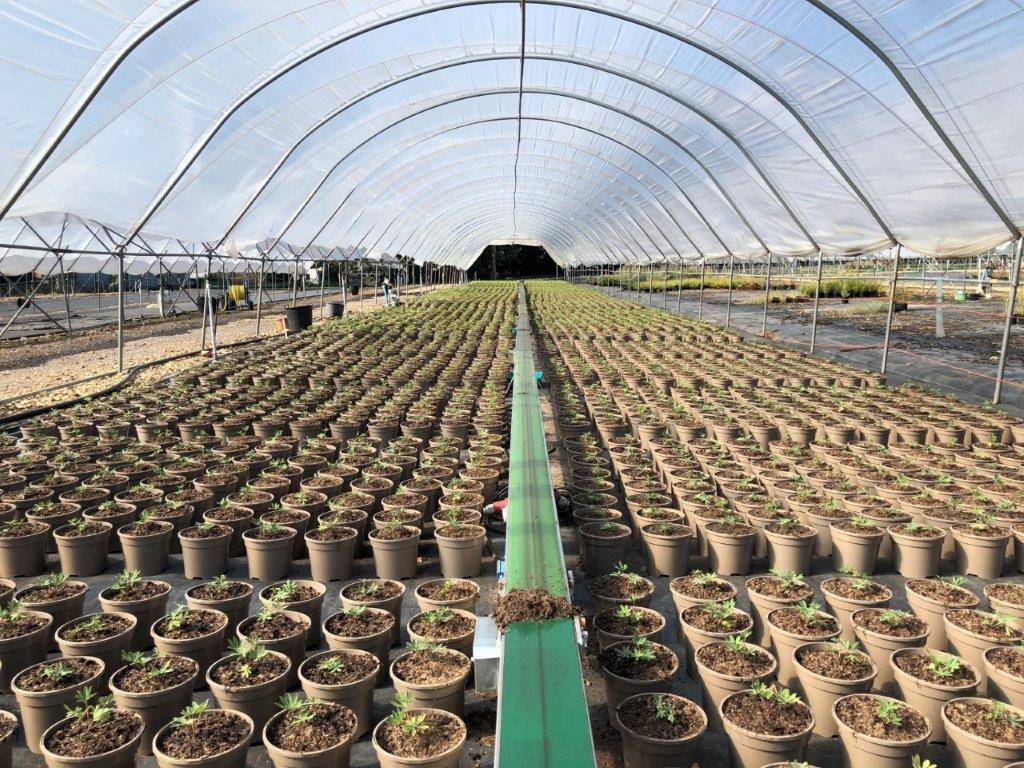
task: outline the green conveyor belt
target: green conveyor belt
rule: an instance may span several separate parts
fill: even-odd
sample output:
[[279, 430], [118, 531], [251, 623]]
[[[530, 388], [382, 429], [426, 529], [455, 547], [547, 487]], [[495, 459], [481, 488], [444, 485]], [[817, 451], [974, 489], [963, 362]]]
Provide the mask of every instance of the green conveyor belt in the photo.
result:
[[[594, 768], [595, 760], [575, 627], [572, 618], [510, 625], [502, 643], [498, 706], [497, 761], [499, 768]], [[514, 364], [508, 519], [506, 542], [506, 587], [542, 587], [554, 594], [569, 597], [560, 534], [550, 476], [538, 387], [534, 375], [536, 366], [524, 291], [521, 287]]]

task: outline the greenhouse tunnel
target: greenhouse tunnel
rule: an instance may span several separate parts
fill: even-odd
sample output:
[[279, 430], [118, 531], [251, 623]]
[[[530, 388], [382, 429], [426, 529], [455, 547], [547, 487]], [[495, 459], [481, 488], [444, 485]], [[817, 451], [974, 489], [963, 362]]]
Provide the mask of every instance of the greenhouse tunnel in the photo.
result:
[[734, 768], [872, 763], [882, 768], [1005, 768], [1024, 759], [1024, 287], [1024, 6], [1005, 0], [0, 0], [0, 702], [0, 768], [120, 765], [376, 766], [631, 767], [729, 763]]

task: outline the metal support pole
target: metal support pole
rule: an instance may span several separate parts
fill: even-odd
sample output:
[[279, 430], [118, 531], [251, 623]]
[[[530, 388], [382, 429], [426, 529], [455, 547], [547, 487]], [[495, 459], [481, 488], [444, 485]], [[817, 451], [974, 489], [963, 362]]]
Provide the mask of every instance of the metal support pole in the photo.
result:
[[700, 282], [699, 291], [698, 321], [702, 321], [704, 298], [705, 279], [706, 263], [706, 259], [702, 257], [701, 262]]
[[362, 309], [364, 289], [364, 265], [361, 259], [359, 265], [359, 311], [363, 310]]
[[66, 319], [68, 325], [67, 332], [70, 337], [72, 334], [72, 318], [71, 314], [67, 283], [67, 274], [64, 269], [63, 259], [63, 255], [58, 252], [57, 257], [60, 269], [62, 289], [65, 307]]
[[261, 253], [260, 262], [260, 267], [257, 290], [256, 307], [256, 325], [255, 334], [258, 338], [260, 334], [260, 328], [262, 316], [262, 299], [264, 287], [265, 265], [265, 260]]
[[680, 259], [680, 270], [677, 287], [677, 293], [675, 309], [675, 314], [679, 316], [681, 308], [681, 300], [683, 279], [684, 267], [684, 261], [682, 257]]
[[209, 320], [210, 335], [211, 341], [211, 358], [215, 363], [217, 359], [216, 336], [216, 320], [212, 294], [210, 285], [209, 274], [208, 274], [206, 286], [206, 298], [207, 310], [206, 314]]
[[734, 264], [734, 254], [730, 252], [728, 282], [727, 303], [725, 327], [729, 329], [731, 322], [731, 302], [733, 290]]
[[293, 266], [293, 272], [291, 304], [293, 307], [297, 305], [298, 281], [298, 257], [296, 257]]
[[378, 287], [379, 281], [378, 264], [375, 263], [374, 268], [374, 286], [373, 301], [375, 307], [378, 303]]
[[341, 293], [342, 313], [343, 317], [347, 315], [347, 270], [348, 262], [344, 261], [342, 264], [340, 286], [341, 284]]
[[812, 319], [811, 335], [809, 353], [813, 355], [815, 350], [817, 324], [823, 263], [823, 254], [819, 249], [818, 254], [818, 260], [816, 277], [814, 301]]
[[766, 336], [766, 331], [770, 290], [770, 286], [772, 267], [772, 253], [768, 252], [768, 257], [765, 284], [764, 302], [762, 322], [762, 329], [761, 333], [762, 337]]
[[895, 251], [893, 266], [890, 282], [890, 294], [885, 327], [881, 361], [880, 369], [880, 373], [885, 374], [887, 367], [888, 352], [890, 344], [891, 331], [895, 305], [896, 292], [902, 246], [897, 244]]
[[328, 262], [324, 260], [320, 275], [320, 289], [319, 294], [320, 316], [322, 321], [324, 318], [325, 307], [324, 300], [324, 294], [327, 280]]
[[997, 405], [1000, 401], [1009, 341], [1016, 303], [1016, 296], [1019, 285], [1024, 237], [1018, 239], [1010, 278], [1009, 293], [1007, 300], [1007, 310], [1005, 319], [995, 386], [993, 397], [993, 403]]
[[648, 305], [649, 307], [653, 306], [654, 276], [654, 266], [653, 261], [649, 263], [648, 298]]
[[117, 286], [118, 290], [117, 303], [117, 372], [122, 373], [124, 369], [124, 324], [125, 316], [124, 293], [124, 253], [122, 249], [117, 254], [118, 273], [117, 278]]

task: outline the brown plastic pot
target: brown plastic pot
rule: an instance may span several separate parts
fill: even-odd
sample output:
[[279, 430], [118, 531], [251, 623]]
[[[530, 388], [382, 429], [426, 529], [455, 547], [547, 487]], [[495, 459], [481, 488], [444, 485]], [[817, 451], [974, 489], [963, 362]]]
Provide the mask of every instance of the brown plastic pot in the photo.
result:
[[796, 675], [805, 699], [814, 717], [813, 734], [829, 739], [839, 733], [832, 714], [835, 701], [847, 695], [869, 692], [877, 671], [874, 662], [865, 654], [872, 667], [872, 673], [860, 679], [852, 680], [829, 678], [811, 671], [799, 663], [799, 654], [804, 651], [832, 649], [831, 643], [811, 642], [798, 647], [794, 654], [794, 664]]
[[48, 614], [53, 618], [47, 638], [47, 646], [49, 650], [56, 651], [57, 647], [54, 635], [57, 628], [68, 621], [83, 615], [85, 602], [88, 591], [88, 586], [85, 582], [69, 581], [65, 585], [72, 585], [79, 589], [76, 593], [56, 600], [37, 601], [31, 600], [32, 586], [17, 591], [13, 597], [22, 601], [25, 609]]
[[[595, 633], [599, 650], [603, 650], [612, 645], [630, 640], [638, 635], [621, 635], [610, 632], [600, 627], [596, 617], [592, 624]], [[643, 633], [642, 636], [653, 642], [660, 642], [667, 622], [660, 612], [653, 609], [636, 606], [632, 606], [636, 610], [644, 612], [649, 616], [655, 617], [659, 622], [658, 626], [652, 631]]]
[[[429, 758], [410, 758], [402, 757], [389, 753], [380, 746], [377, 740], [377, 732], [386, 721], [382, 720], [374, 729], [372, 739], [372, 744], [381, 768], [408, 768], [412, 766], [416, 768], [458, 768], [460, 763], [466, 740], [466, 730], [463, 722], [463, 735], [459, 742], [443, 753]], [[448, 717], [452, 717], [462, 723], [462, 719], [441, 710], [421, 709], [412, 709], [407, 712], [412, 716], [434, 712], [442, 713]]]
[[200, 759], [185, 759], [173, 758], [161, 752], [157, 746], [164, 732], [175, 725], [170, 721], [158, 731], [151, 742], [158, 768], [245, 768], [249, 746], [255, 735], [255, 728], [252, 720], [248, 715], [241, 711], [233, 709], [234, 714], [243, 719], [248, 725], [249, 733], [237, 744], [219, 754]]
[[229, 548], [232, 536], [231, 527], [223, 526], [225, 530], [221, 535], [210, 537], [190, 537], [186, 535], [188, 528], [178, 534], [180, 545], [184, 575], [188, 579], [210, 579], [227, 571], [229, 560]]
[[641, 533], [649, 572], [652, 576], [667, 576], [671, 578], [686, 575], [689, 571], [690, 554], [694, 540], [694, 532], [688, 527], [689, 535], [658, 533], [658, 523], [643, 526]]
[[751, 631], [749, 642], [767, 649], [770, 642], [770, 632], [767, 620], [769, 613], [778, 608], [794, 606], [802, 600], [807, 598], [784, 598], [768, 595], [758, 592], [750, 587], [751, 582], [759, 577], [753, 577], [745, 582], [746, 592], [752, 608], [750, 615], [752, 620]]
[[[152, 647], [152, 638], [150, 634], [150, 628], [154, 622], [166, 613], [168, 600], [171, 590], [170, 585], [161, 581], [153, 581], [164, 588], [162, 592], [152, 597], [140, 600], [120, 601], [107, 597], [101, 592], [98, 599], [102, 611], [108, 613], [126, 613], [134, 615], [137, 620], [136, 627], [131, 640], [131, 650], [143, 650]], [[119, 667], [119, 662], [115, 668]]]
[[842, 629], [840, 637], [844, 640], [851, 641], [856, 639], [852, 617], [857, 611], [868, 608], [887, 608], [892, 599], [892, 593], [890, 589], [889, 597], [883, 599], [869, 600], [858, 600], [838, 595], [825, 588], [826, 578], [821, 587], [821, 592], [826, 603], [839, 622]]
[[225, 637], [228, 621], [228, 617], [221, 612], [211, 609], [198, 609], [216, 614], [223, 621], [214, 631], [199, 637], [183, 639], [176, 639], [165, 637], [158, 632], [159, 620], [153, 624], [150, 631], [158, 653], [191, 659], [199, 665], [197, 673], [198, 680], [204, 679], [206, 671], [213, 662], [220, 658], [221, 652], [225, 645]]
[[741, 728], [724, 716], [725, 707], [730, 699], [739, 695], [745, 695], [745, 690], [725, 697], [719, 706], [719, 712], [728, 741], [731, 760], [733, 768], [759, 768], [770, 763], [797, 761], [803, 760], [813, 727], [813, 717], [805, 730], [795, 734], [782, 736], [755, 733]]
[[[324, 621], [323, 632], [329, 649], [337, 651], [355, 650], [368, 652], [376, 657], [380, 665], [376, 677], [376, 684], [380, 685], [386, 681], [389, 667], [388, 660], [390, 646], [392, 645], [392, 630], [390, 626], [378, 633], [363, 637], [349, 637], [332, 634], [328, 628], [332, 615]], [[394, 616], [380, 608], [368, 608], [369, 611], [375, 611], [388, 614], [394, 623]]]
[[[373, 696], [380, 665], [379, 659], [373, 654], [359, 650], [337, 650], [320, 653], [306, 659], [300, 667], [298, 675], [303, 690], [307, 698], [333, 702], [347, 706], [355, 713], [358, 723], [354, 739], [358, 739], [373, 726]], [[377, 669], [361, 679], [350, 683], [335, 685], [325, 685], [313, 682], [304, 675], [304, 670], [316, 666], [322, 658], [335, 653], [366, 656], [374, 659]]]
[[[284, 610], [280, 612], [295, 622], [302, 624], [305, 628], [294, 635], [278, 639], [268, 640], [259, 640], [260, 644], [266, 649], [275, 651], [287, 656], [291, 663], [287, 678], [288, 687], [292, 687], [298, 683], [298, 669], [304, 659], [310, 625], [310, 618], [306, 614], [291, 610]], [[259, 617], [251, 617], [240, 623], [236, 629], [237, 638], [244, 639], [248, 638], [246, 631], [250, 623], [256, 621]]]
[[305, 534], [306, 546], [310, 564], [311, 575], [314, 581], [326, 584], [332, 581], [348, 581], [351, 577], [355, 551], [359, 541], [359, 531], [354, 528], [345, 528], [352, 533], [340, 539], [330, 540], [310, 539], [310, 531]]
[[191, 677], [174, 686], [157, 692], [138, 693], [122, 690], [117, 684], [117, 676], [123, 667], [111, 675], [109, 685], [110, 691], [117, 708], [135, 712], [144, 722], [143, 736], [139, 749], [139, 755], [152, 755], [155, 735], [191, 702], [200, 666], [196, 664]]
[[475, 613], [476, 607], [480, 593], [479, 585], [469, 580], [459, 580], [466, 584], [472, 585], [475, 589], [475, 593], [471, 596], [461, 599], [447, 600], [424, 597], [419, 591], [429, 584], [446, 582], [450, 579], [438, 579], [428, 581], [418, 585], [414, 593], [414, 597], [421, 612], [426, 612], [443, 607], [465, 610], [470, 613]]
[[767, 543], [769, 569], [779, 569], [804, 574], [810, 574], [817, 535], [799, 536], [785, 534], [765, 529], [764, 533]]
[[[1012, 744], [998, 743], [981, 737], [962, 729], [947, 718], [944, 705], [942, 712], [942, 718], [947, 737], [947, 749], [953, 768], [1008, 768], [1008, 764], [1024, 760], [1024, 744]], [[990, 700], [974, 697], [964, 697], [964, 700], [985, 704]], [[1016, 709], [1010, 713], [1024, 718], [1024, 711]]]
[[951, 529], [954, 545], [956, 572], [966, 575], [974, 575], [984, 579], [998, 578], [1002, 574], [1007, 544], [1010, 538], [1009, 529], [1003, 537], [987, 537], [974, 535], [962, 530], [962, 526], [956, 526]]
[[373, 551], [375, 571], [378, 578], [397, 580], [415, 578], [417, 574], [418, 549], [421, 535], [420, 529], [410, 526], [401, 527], [415, 533], [404, 538], [392, 540], [378, 538], [377, 531], [372, 531], [367, 535]]
[[888, 533], [893, 545], [893, 568], [901, 575], [909, 579], [923, 579], [935, 577], [938, 573], [944, 536], [939, 536], [930, 538], [914, 537], [892, 531], [895, 526], [889, 526]]
[[912, 612], [919, 618], [927, 623], [931, 630], [924, 647], [935, 650], [947, 651], [947, 641], [944, 616], [948, 610], [973, 608], [979, 605], [980, 600], [972, 594], [972, 599], [965, 603], [946, 606], [939, 602], [916, 592], [911, 588], [908, 582], [905, 590], [908, 604]]
[[616, 564], [624, 559], [631, 543], [631, 530], [622, 524], [612, 523], [617, 526], [614, 535], [607, 536], [598, 535], [599, 530], [608, 523], [595, 522], [583, 525], [579, 529], [583, 551], [583, 567], [587, 574], [592, 577], [603, 575], [613, 572]]
[[280, 527], [288, 534], [281, 538], [268, 540], [255, 539], [250, 537], [250, 530], [243, 534], [249, 577], [250, 579], [262, 581], [276, 581], [287, 577], [290, 571], [293, 548], [293, 541], [297, 534], [295, 529], [285, 526]]
[[108, 540], [113, 529], [110, 523], [100, 521], [102, 531], [82, 536], [65, 536], [71, 530], [70, 526], [63, 526], [53, 531], [60, 560], [61, 572], [70, 576], [93, 576], [103, 573], [107, 567]]
[[[767, 622], [771, 644], [770, 649], [775, 656], [779, 663], [777, 675], [778, 681], [787, 688], [794, 688], [798, 682], [797, 667], [794, 657], [796, 649], [806, 644], [825, 643], [840, 636], [841, 630], [836, 622], [837, 627], [835, 631], [818, 636], [801, 636], [780, 628], [772, 620], [772, 616], [782, 609], [776, 609], [769, 613]], [[826, 620], [835, 620], [829, 614], [819, 611], [818, 616]]]
[[757, 536], [756, 531], [752, 529], [747, 535], [740, 535], [725, 534], [714, 531], [709, 525], [705, 526], [704, 535], [707, 544], [710, 570], [722, 576], [735, 575], [747, 575], [750, 571], [752, 555]]
[[884, 536], [884, 532], [880, 531], [876, 534], [862, 534], [852, 533], [839, 528], [834, 523], [830, 527], [832, 539], [832, 570], [840, 571], [844, 566], [848, 566], [858, 573], [873, 574], [876, 568], [881, 542]]
[[472, 659], [476, 624], [476, 616], [466, 611], [456, 609], [451, 612], [472, 620], [473, 628], [468, 632], [450, 639], [437, 639], [418, 634], [409, 628], [414, 620], [422, 614], [417, 614], [411, 618], [407, 630], [411, 642], [423, 640], [437, 643], [445, 647], [461, 652]]
[[[857, 732], [841, 720], [836, 713], [836, 708], [843, 699], [839, 699], [833, 706], [832, 716], [837, 726], [838, 734], [843, 746], [843, 764], [845, 768], [903, 768], [909, 764], [912, 757], [921, 752], [928, 739], [928, 734], [911, 741], [888, 741]], [[866, 694], [883, 702], [889, 697]]]
[[[778, 664], [776, 658], [759, 646], [747, 644], [771, 660], [771, 667], [761, 675], [733, 676], [723, 674], [702, 663], [700, 648], [694, 655], [695, 669], [702, 688], [703, 701], [711, 726], [719, 730], [722, 726], [719, 705], [730, 695], [747, 690], [756, 681], [767, 682], [774, 679]], [[723, 644], [717, 642], [707, 644], [701, 648]]]
[[447, 578], [471, 578], [479, 576], [482, 571], [482, 559], [484, 546], [486, 542], [486, 529], [478, 525], [469, 525], [462, 528], [472, 530], [475, 535], [467, 538], [457, 538], [444, 535], [447, 527], [443, 526], [434, 532], [439, 554], [441, 575]]
[[26, 668], [45, 661], [47, 656], [47, 641], [53, 620], [50, 615], [37, 611], [24, 611], [25, 614], [38, 616], [45, 619], [45, 623], [33, 631], [21, 636], [0, 640], [0, 691], [7, 692], [11, 691], [11, 682], [16, 675]]
[[[411, 697], [411, 706], [418, 709], [427, 708], [441, 709], [462, 718], [465, 702], [465, 690], [471, 667], [468, 662], [464, 673], [454, 680], [432, 684], [414, 684], [401, 679], [396, 673], [395, 667], [401, 655], [390, 666], [389, 672], [396, 694], [408, 693]], [[445, 648], [438, 653], [465, 655], [460, 652]]]
[[288, 662], [289, 669], [277, 677], [259, 684], [250, 686], [228, 688], [214, 681], [210, 675], [218, 666], [231, 660], [231, 657], [224, 657], [215, 662], [206, 672], [205, 679], [211, 693], [219, 708], [245, 714], [253, 724], [252, 742], [257, 740], [261, 734], [263, 726], [276, 711], [275, 703], [288, 688], [288, 681], [291, 674], [291, 662], [286, 655], [275, 651], [268, 652], [284, 657]]
[[1010, 674], [998, 668], [990, 661], [989, 656], [992, 651], [1003, 646], [985, 649], [984, 656], [984, 672], [988, 681], [988, 695], [993, 698], [1019, 708], [1024, 707], [1024, 679]]
[[190, 593], [197, 587], [193, 587], [186, 591], [185, 598], [187, 606], [193, 609], [210, 609], [219, 611], [228, 617], [228, 622], [225, 632], [225, 646], [230, 637], [235, 637], [238, 624], [248, 616], [253, 589], [250, 585], [246, 585], [249, 589], [245, 594], [220, 600], [203, 599], [195, 597]]
[[44, 530], [26, 535], [14, 537], [0, 537], [0, 576], [6, 578], [38, 576], [46, 570], [46, 554], [48, 543], [50, 539], [50, 529], [48, 525]]
[[959, 656], [973, 667], [979, 676], [978, 694], [984, 696], [988, 694], [988, 679], [985, 671], [984, 660], [985, 651], [993, 647], [1009, 645], [1013, 643], [1013, 638], [1009, 637], [1003, 642], [968, 631], [952, 623], [946, 614], [943, 619], [947, 641], [946, 649], [949, 653]]
[[694, 763], [704, 734], [707, 729], [708, 721], [706, 713], [699, 708], [703, 722], [696, 732], [682, 739], [665, 740], [652, 738], [635, 732], [620, 723], [617, 711], [627, 705], [628, 698], [619, 704], [616, 710], [615, 721], [619, 723], [619, 731], [622, 737], [624, 762], [627, 768], [666, 768], [672, 766], [689, 766]]
[[145, 535], [131, 535], [123, 532], [124, 527], [118, 531], [118, 536], [121, 542], [125, 570], [137, 570], [144, 576], [152, 576], [161, 573], [167, 569], [169, 564], [169, 550], [170, 538], [173, 531], [173, 525], [165, 521], [155, 521], [164, 529], [156, 533]]
[[[57, 629], [56, 638], [60, 652], [66, 656], [87, 656], [100, 659], [104, 664], [104, 670], [101, 676], [101, 686], [105, 686], [111, 674], [121, 666], [123, 653], [131, 649], [131, 642], [133, 633], [137, 624], [137, 618], [131, 614], [118, 614], [125, 617], [129, 622], [130, 626], [113, 636], [97, 640], [88, 640], [78, 641], [65, 639], [61, 635], [61, 630], [71, 622], [66, 623]], [[74, 618], [73, 623], [81, 620]]]
[[891, 666], [900, 698], [924, 714], [932, 725], [932, 730], [928, 738], [929, 742], [946, 742], [944, 722], [941, 716], [941, 711], [945, 703], [953, 699], [973, 696], [977, 690], [979, 679], [977, 672], [966, 662], [961, 662], [975, 674], [975, 680], [972, 684], [957, 686], [943, 686], [913, 677], [897, 666], [896, 659], [903, 656], [914, 655], [930, 656], [932, 652], [925, 649], [902, 649], [894, 652], [891, 657]]
[[[40, 740], [44, 732], [53, 725], [66, 717], [65, 707], [73, 706], [77, 692], [88, 686], [96, 688], [104, 671], [103, 662], [99, 659], [91, 658], [99, 666], [96, 672], [90, 679], [53, 691], [27, 691], [18, 686], [16, 677], [12, 680], [10, 688], [18, 702], [21, 718], [21, 726], [27, 747], [35, 754], [41, 754]], [[24, 670], [54, 662], [41, 662]]]
[[855, 612], [854, 617], [855, 637], [862, 645], [874, 663], [878, 672], [871, 691], [876, 694], [890, 695], [896, 691], [895, 679], [890, 663], [890, 658], [893, 652], [904, 649], [917, 648], [924, 648], [930, 629], [919, 635], [906, 638], [899, 638], [885, 635], [865, 629], [857, 624]]
[[[307, 587], [318, 592], [314, 597], [300, 601], [285, 601], [284, 605], [288, 611], [300, 613], [306, 615], [310, 621], [309, 629], [307, 635], [307, 647], [311, 648], [319, 645], [322, 637], [322, 608], [327, 587], [317, 581], [307, 580], [292, 580], [291, 583], [303, 587]], [[269, 596], [274, 590], [285, 582], [279, 582], [270, 585], [259, 592], [258, 598], [263, 606], [270, 606], [272, 602]]]
[[379, 599], [359, 600], [346, 596], [345, 591], [348, 587], [342, 589], [340, 595], [342, 609], [360, 605], [367, 607], [379, 608], [388, 611], [395, 618], [390, 641], [391, 645], [398, 643], [401, 618], [401, 610], [406, 588], [402, 582], [394, 580], [389, 580], [391, 584], [396, 584], [400, 589], [398, 594], [392, 597]]
[[344, 768], [349, 765], [351, 748], [356, 739], [355, 732], [351, 733], [339, 742], [321, 750], [301, 753], [283, 749], [273, 744], [269, 736], [269, 729], [279, 720], [288, 714], [284, 711], [279, 711], [269, 719], [262, 729], [262, 737], [269, 758], [274, 768]]
[[59, 755], [52, 752], [47, 748], [46, 743], [52, 734], [59, 730], [75, 718], [69, 717], [65, 718], [54, 724], [46, 731], [41, 739], [41, 749], [47, 768], [134, 768], [136, 761], [136, 757], [143, 734], [143, 724], [140, 717], [136, 716], [138, 727], [137, 734], [120, 747], [98, 755], [86, 757], [68, 757]]

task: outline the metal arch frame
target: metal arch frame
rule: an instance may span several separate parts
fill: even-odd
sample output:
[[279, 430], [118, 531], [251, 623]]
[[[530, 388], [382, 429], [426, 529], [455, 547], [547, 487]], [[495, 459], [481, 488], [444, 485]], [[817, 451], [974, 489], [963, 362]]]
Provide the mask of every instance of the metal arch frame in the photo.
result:
[[[472, 6], [507, 4], [516, 0], [464, 0], [460, 2], [419, 9], [372, 24], [319, 46], [243, 93], [204, 134], [204, 138], [195, 143], [176, 173], [165, 184], [122, 244], [126, 246], [145, 225], [223, 125], [248, 101], [275, 81], [312, 58], [357, 36], [419, 16]], [[598, 14], [643, 27], [696, 49], [744, 75], [781, 104], [807, 133], [893, 243], [898, 242], [891, 230], [868, 200], [816, 134], [791, 104], [761, 79], [723, 54], [674, 32], [612, 10], [589, 7], [571, 0], [519, 0], [521, 6], [530, 3]], [[7, 213], [122, 63], [157, 30], [199, 1], [189, 0], [171, 11], [142, 32], [114, 57], [48, 144], [47, 148], [15, 186], [0, 210], [0, 219]], [[975, 187], [1015, 237], [1019, 233], [974, 172], [896, 65], [857, 27], [816, 0], [809, 0], [813, 6], [827, 15], [862, 43], [888, 68], [943, 143], [956, 159]]]
[[[354, 147], [338, 160], [323, 176], [319, 182], [273, 238], [275, 244], [281, 241], [309, 204], [324, 186], [337, 169], [356, 152], [388, 131], [429, 111], [472, 99], [500, 95], [510, 95], [518, 93], [518, 89], [503, 88], [486, 91], [478, 91], [433, 104], [413, 112], [382, 128]], [[707, 227], [727, 252], [731, 252], [698, 208], [693, 205], [691, 199], [680, 189], [681, 193], [690, 204], [694, 213]], [[575, 98], [570, 95], [566, 95], [567, 98]], [[347, 195], [341, 205], [348, 199]]]
[[938, 122], [934, 115], [900, 68], [871, 38], [852, 22], [820, 0], [803, 0], [830, 18], [867, 48], [888, 70], [917, 108], [940, 140], [956, 161], [977, 191], [996, 214], [1007, 229], [1014, 238], [1020, 237], [1024, 232], [1013, 222], [1012, 218], [982, 181], [947, 133]]
[[[527, 116], [526, 120], [536, 122], [558, 124], [599, 136], [636, 154], [660, 172], [683, 194], [677, 182], [662, 168], [631, 147], [602, 132], [564, 120], [554, 118]], [[452, 131], [483, 124], [504, 122], [513, 119], [507, 116], [497, 118], [485, 118], [442, 129], [401, 149], [384, 162], [389, 163], [409, 149]], [[320, 236], [348, 200], [354, 196], [358, 188], [372, 178], [376, 180], [382, 177], [373, 175], [381, 170], [382, 165], [368, 173], [357, 183], [331, 216], [317, 231], [310, 240], [307, 248]], [[703, 252], [696, 244], [682, 225], [657, 195], [652, 195], [651, 199], [675, 226], [698, 254], [703, 256]], [[575, 144], [566, 144], [575, 150], [594, 157], [592, 153]], [[636, 181], [640, 181], [631, 170], [616, 166]], [[651, 179], [652, 184], [658, 183], [649, 172], [643, 171], [644, 175]], [[387, 194], [394, 186], [394, 182], [389, 182], [389, 186], [384, 190]], [[538, 137], [537, 141], [553, 142], [553, 139]], [[667, 243], [673, 242], [662, 233]], [[606, 158], [600, 156], [597, 158], [610, 163]]]

